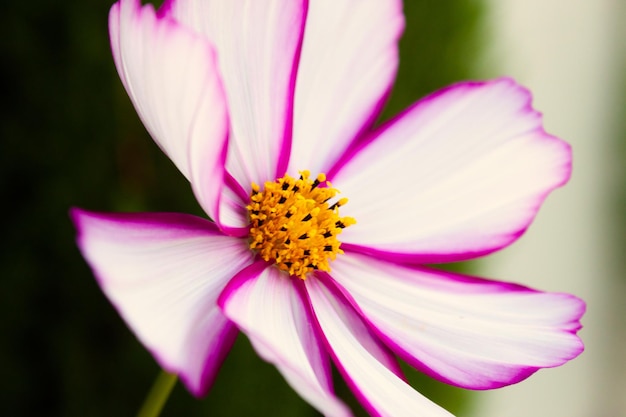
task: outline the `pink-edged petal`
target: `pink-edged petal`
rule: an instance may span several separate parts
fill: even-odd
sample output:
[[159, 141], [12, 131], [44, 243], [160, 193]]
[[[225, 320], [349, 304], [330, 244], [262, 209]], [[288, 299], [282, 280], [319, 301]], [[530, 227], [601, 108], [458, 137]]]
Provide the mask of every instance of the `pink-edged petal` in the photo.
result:
[[333, 263], [332, 277], [381, 338], [405, 360], [420, 370], [444, 382], [471, 389], [491, 389], [519, 382], [541, 368], [559, 366], [583, 352], [583, 344], [575, 333], [581, 326], [579, 321], [585, 310], [585, 302], [569, 294], [541, 292], [517, 285], [485, 280], [426, 268], [399, 266], [355, 253], [346, 253]]
[[151, 4], [143, 7], [139, 0], [121, 0], [111, 8], [109, 19], [110, 38], [115, 63], [121, 79], [142, 121], [153, 138], [192, 184], [199, 201], [209, 216], [218, 220], [219, 198], [222, 187], [228, 135], [228, 120], [226, 108], [226, 101], [219, 77], [213, 49], [205, 38], [167, 18], [157, 17]]
[[304, 0], [272, 0], [268, 1], [248, 0], [175, 0], [166, 4], [163, 9], [164, 14], [170, 15], [183, 24], [206, 36], [216, 46], [219, 59], [219, 66], [226, 89], [231, 125], [227, 166], [228, 170], [249, 193], [252, 181], [259, 184], [283, 175], [287, 165], [291, 143], [293, 110], [293, 92], [308, 2]]
[[358, 223], [346, 229], [341, 236], [342, 241], [365, 252], [423, 263], [464, 260], [489, 253], [513, 242], [526, 230], [548, 193], [568, 180], [571, 166], [571, 152], [568, 144], [545, 133], [542, 127], [541, 115], [532, 109], [530, 93], [510, 79], [500, 79], [495, 81], [458, 84], [425, 98], [379, 131], [371, 141], [355, 151], [330, 179], [350, 202], [342, 209], [342, 214], [354, 217]]
[[329, 360], [319, 341], [311, 321], [310, 313], [303, 299], [302, 289], [297, 288], [299, 283], [274, 267], [269, 266], [263, 262], [258, 262], [240, 273], [226, 288], [220, 297], [219, 303], [227, 317], [237, 324], [248, 337], [259, 355], [265, 360], [275, 365], [288, 382], [302, 397], [323, 414], [329, 416], [349, 416], [351, 411], [333, 395]]
[[394, 358], [370, 331], [357, 314], [336, 291], [314, 278], [308, 278], [306, 282], [306, 287], [316, 318], [333, 359], [355, 393], [369, 413], [374, 416], [394, 416], [451, 417], [451, 414], [424, 397], [404, 381], [398, 373]]
[[289, 171], [295, 175], [300, 170], [307, 169], [314, 173], [326, 172], [353, 140], [374, 123], [391, 88], [398, 64], [398, 52], [397, 43], [404, 27], [401, 0], [317, 0], [310, 2], [296, 86], [294, 116], [294, 136]]
[[71, 216], [78, 230], [78, 246], [93, 270], [103, 291], [138, 338], [148, 349], [163, 368], [178, 375], [192, 393], [199, 396], [208, 390], [237, 333], [236, 327], [223, 315], [216, 302], [221, 291], [229, 280], [252, 261], [252, 254], [243, 240], [221, 235], [214, 223], [193, 216], [178, 214], [152, 214], [148, 213], [110, 214], [96, 213], [74, 209]]
[[232, 236], [243, 237], [248, 235], [249, 231], [247, 227], [249, 223], [248, 214], [246, 207], [249, 203], [249, 195], [233, 177], [228, 173], [226, 173], [225, 180], [225, 185], [220, 200], [220, 225], [225, 232]]

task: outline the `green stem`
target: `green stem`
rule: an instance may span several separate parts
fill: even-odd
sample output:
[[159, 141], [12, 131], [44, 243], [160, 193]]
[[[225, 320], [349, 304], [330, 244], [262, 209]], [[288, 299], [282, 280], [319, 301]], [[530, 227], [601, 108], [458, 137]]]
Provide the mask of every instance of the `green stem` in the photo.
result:
[[177, 376], [163, 371], [161, 371], [152, 387], [137, 416], [138, 417], [158, 417], [168, 398], [177, 380]]

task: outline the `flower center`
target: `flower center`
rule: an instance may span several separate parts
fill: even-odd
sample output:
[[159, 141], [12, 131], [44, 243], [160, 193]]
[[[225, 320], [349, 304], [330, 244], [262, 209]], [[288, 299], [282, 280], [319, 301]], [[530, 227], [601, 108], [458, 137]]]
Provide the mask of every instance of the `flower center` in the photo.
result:
[[273, 182], [265, 182], [263, 190], [256, 184], [252, 184], [251, 202], [247, 207], [251, 222], [249, 247], [254, 250], [266, 261], [275, 263], [279, 269], [286, 271], [291, 275], [305, 280], [307, 273], [315, 270], [330, 271], [329, 261], [334, 260], [337, 254], [343, 254], [337, 236], [346, 227], [356, 223], [352, 217], [339, 217], [339, 207], [347, 203], [348, 199], [344, 198], [328, 203], [339, 191], [331, 186], [324, 174], [319, 174], [315, 180], [310, 180], [310, 171], [302, 171], [299, 180], [286, 175]]

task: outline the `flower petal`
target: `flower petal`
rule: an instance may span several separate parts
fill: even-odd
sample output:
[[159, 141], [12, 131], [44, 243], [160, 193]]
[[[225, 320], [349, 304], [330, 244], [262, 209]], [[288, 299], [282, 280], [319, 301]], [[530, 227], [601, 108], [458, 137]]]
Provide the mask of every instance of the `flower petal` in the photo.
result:
[[177, 20], [203, 34], [215, 44], [219, 58], [219, 66], [226, 89], [231, 125], [227, 169], [249, 193], [252, 181], [260, 184], [283, 175], [288, 161], [292, 133], [293, 93], [307, 6], [307, 0], [273, 0], [269, 1], [245, 0], [220, 1], [216, 0], [175, 0], [164, 5], [163, 13], [173, 16]]
[[583, 350], [582, 342], [576, 335], [585, 306], [583, 301], [568, 294], [539, 292], [522, 286], [486, 280], [424, 268], [399, 266], [354, 253], [346, 253], [333, 263], [332, 278], [344, 289], [344, 293], [389, 346], [405, 360], [420, 370], [444, 382], [470, 389], [491, 389], [519, 382], [541, 368], [558, 366], [578, 356]]
[[226, 171], [225, 180], [225, 185], [220, 200], [220, 208], [219, 212], [220, 216], [221, 228], [225, 233], [231, 236], [244, 237], [248, 235], [249, 231], [247, 227], [249, 223], [248, 214], [246, 207], [250, 201], [250, 196], [230, 174]]
[[568, 180], [570, 173], [570, 147], [565, 142], [544, 133], [540, 115], [530, 107], [530, 93], [509, 79], [502, 79], [491, 82], [458, 84], [424, 99], [377, 133], [374, 139], [355, 152], [330, 180], [350, 201], [342, 210], [342, 214], [354, 217], [358, 223], [346, 229], [341, 237], [344, 242], [371, 254], [423, 263], [434, 263], [469, 259], [494, 251], [513, 242], [526, 230], [548, 193]]
[[111, 8], [109, 19], [110, 36], [114, 59], [120, 77], [142, 121], [153, 138], [179, 169], [191, 182], [199, 201], [209, 216], [218, 220], [219, 195], [222, 189], [228, 130], [228, 121], [225, 96], [220, 83], [213, 50], [207, 40], [169, 19], [157, 17], [151, 4], [142, 8], [140, 0], [121, 0]]
[[219, 293], [233, 276], [253, 260], [245, 241], [221, 235], [213, 223], [189, 215], [136, 213], [128, 214], [103, 214], [74, 209], [71, 215], [79, 232], [78, 243], [83, 254], [92, 268], [103, 291], [138, 338], [151, 352], [164, 369], [177, 374], [194, 395], [203, 395], [211, 385], [220, 365], [235, 339], [237, 330], [222, 313], [216, 303]]
[[297, 289], [297, 283], [275, 267], [268, 267], [265, 262], [260, 261], [243, 271], [228, 285], [219, 299], [219, 303], [227, 317], [237, 324], [242, 331], [246, 333], [257, 352], [263, 359], [276, 365], [278, 369], [289, 383], [302, 397], [323, 414], [329, 416], [350, 416], [350, 411], [332, 394], [332, 382], [328, 357], [321, 347], [316, 333], [311, 324], [310, 312], [303, 301], [301, 290]]
[[367, 327], [352, 308], [328, 287], [316, 279], [310, 278], [305, 281], [307, 291], [316, 317], [330, 351], [338, 367], [368, 412], [376, 416], [424, 416], [451, 417], [451, 414], [424, 397], [400, 378], [397, 372], [393, 370], [394, 359], [390, 354], [370, 332]]
[[398, 50], [397, 43], [404, 27], [401, 0], [317, 0], [310, 3], [296, 85], [294, 116], [294, 137], [289, 172], [295, 175], [299, 170], [307, 169], [314, 173], [326, 172], [354, 139], [374, 123], [381, 110], [395, 77], [398, 63]]

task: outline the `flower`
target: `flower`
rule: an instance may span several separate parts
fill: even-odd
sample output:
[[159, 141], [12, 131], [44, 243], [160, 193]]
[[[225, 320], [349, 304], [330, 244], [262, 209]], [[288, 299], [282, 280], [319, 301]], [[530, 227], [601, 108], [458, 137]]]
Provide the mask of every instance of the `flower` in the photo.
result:
[[124, 86], [150, 135], [188, 179], [199, 202], [211, 220], [183, 214], [161, 213], [104, 214], [75, 209], [71, 213], [78, 230], [78, 244], [103, 290], [125, 321], [164, 369], [177, 374], [194, 395], [206, 394], [239, 330], [245, 333], [260, 356], [275, 365], [295, 391], [326, 416], [350, 416], [350, 410], [333, 394], [330, 373], [331, 359], [370, 413], [388, 416], [450, 416], [404, 382], [396, 355], [424, 373], [452, 385], [474, 389], [498, 388], [524, 379], [541, 368], [558, 366], [582, 353], [583, 346], [576, 334], [585, 308], [583, 301], [568, 294], [541, 292], [521, 286], [437, 270], [423, 265], [466, 260], [488, 254], [512, 243], [526, 230], [548, 193], [568, 181], [571, 164], [570, 146], [543, 131], [540, 113], [532, 109], [530, 93], [510, 79], [460, 83], [426, 97], [381, 127], [372, 127], [392, 84], [398, 60], [397, 42], [404, 25], [400, 0], [168, 0], [157, 12], [135, 0], [121, 0], [111, 8], [109, 24], [114, 61]]

